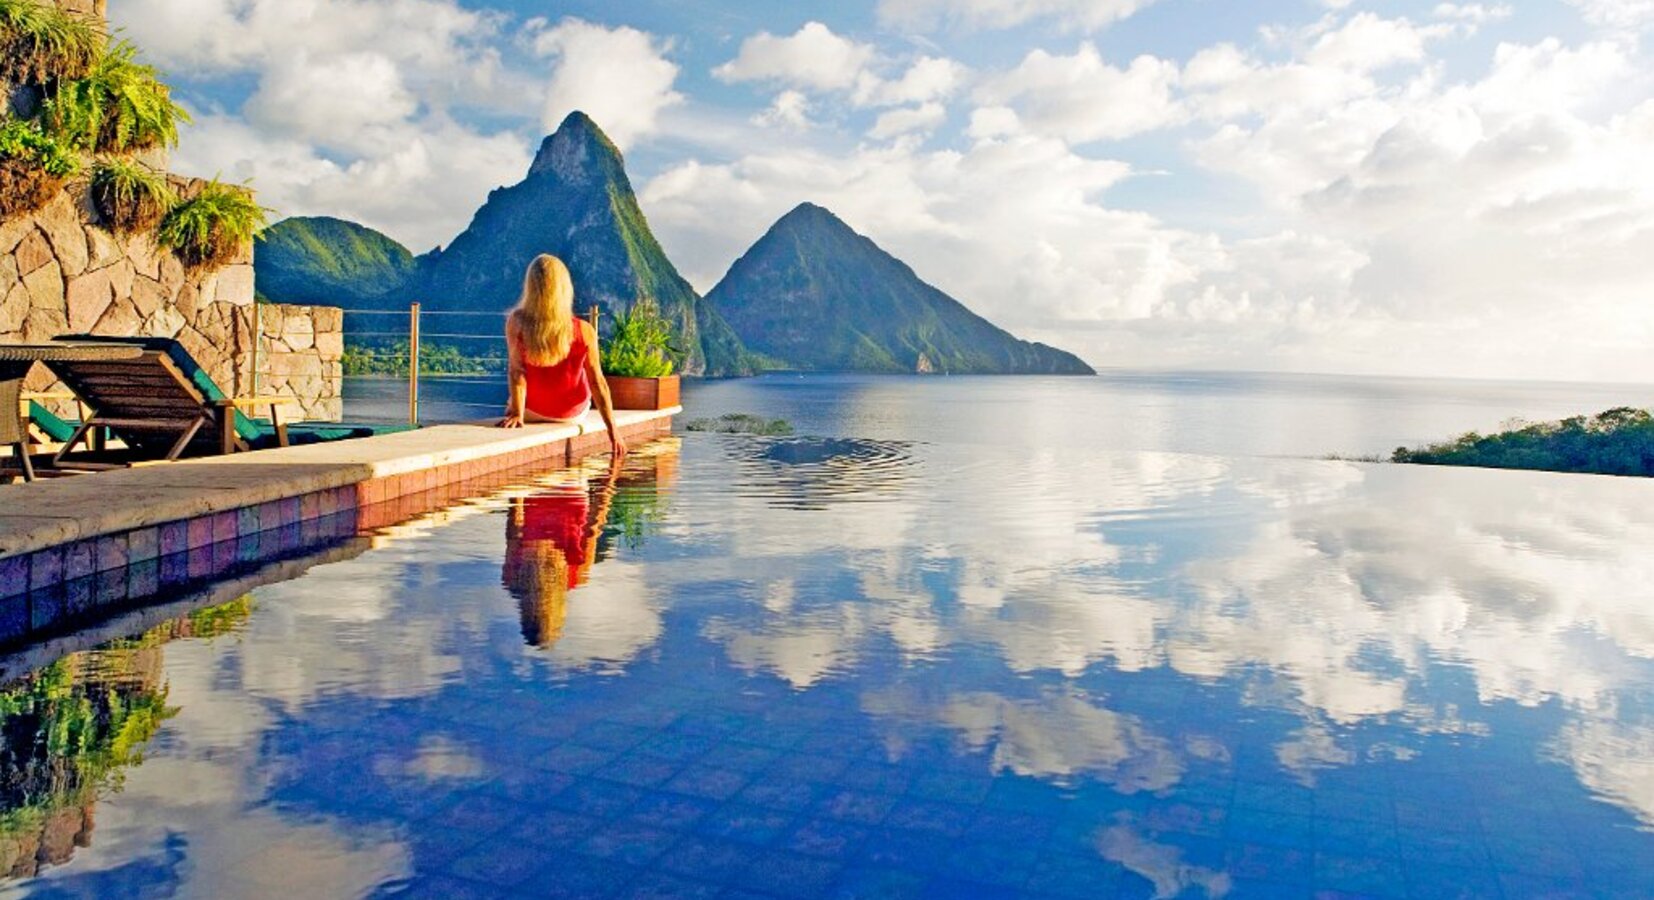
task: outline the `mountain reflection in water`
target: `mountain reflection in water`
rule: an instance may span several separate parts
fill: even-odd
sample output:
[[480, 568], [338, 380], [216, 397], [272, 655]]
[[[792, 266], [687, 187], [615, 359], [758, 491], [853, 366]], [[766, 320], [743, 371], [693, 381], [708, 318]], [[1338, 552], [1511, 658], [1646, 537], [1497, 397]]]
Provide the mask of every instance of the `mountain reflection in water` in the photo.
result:
[[231, 638], [172, 641], [152, 664], [167, 713], [120, 787], [97, 794], [97, 839], [13, 892], [368, 895], [414, 888], [441, 894], [613, 894], [775, 889], [800, 897], [842, 893], [1186, 896], [1654, 894], [1654, 554], [1654, 484], [1616, 479], [1054, 448], [1034, 450], [698, 435], [638, 449], [612, 481], [604, 463], [529, 475], [370, 536], [372, 550], [254, 592], [257, 607]]

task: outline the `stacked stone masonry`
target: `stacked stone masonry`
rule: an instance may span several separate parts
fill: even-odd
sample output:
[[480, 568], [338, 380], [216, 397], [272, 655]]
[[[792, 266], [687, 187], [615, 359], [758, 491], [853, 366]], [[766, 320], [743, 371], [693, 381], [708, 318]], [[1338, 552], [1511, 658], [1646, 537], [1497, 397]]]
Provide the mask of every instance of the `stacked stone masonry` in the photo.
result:
[[[119, 235], [105, 228], [88, 196], [84, 176], [33, 214], [0, 221], [0, 343], [38, 343], [66, 334], [176, 338], [227, 394], [240, 397], [257, 393], [294, 397], [307, 418], [337, 420], [341, 414], [342, 313], [336, 308], [268, 306], [256, 311], [252, 246], [223, 268], [191, 273], [170, 250], [156, 245], [151, 234]], [[104, 0], [57, 0], [67, 10], [103, 19]], [[58, 387], [38, 366], [25, 389], [48, 390]], [[172, 177], [175, 189], [186, 198], [206, 182]], [[164, 152], [144, 157], [145, 163], [164, 165]], [[72, 407], [59, 403], [59, 412], [74, 413]], [[259, 352], [252, 350], [257, 323]]]

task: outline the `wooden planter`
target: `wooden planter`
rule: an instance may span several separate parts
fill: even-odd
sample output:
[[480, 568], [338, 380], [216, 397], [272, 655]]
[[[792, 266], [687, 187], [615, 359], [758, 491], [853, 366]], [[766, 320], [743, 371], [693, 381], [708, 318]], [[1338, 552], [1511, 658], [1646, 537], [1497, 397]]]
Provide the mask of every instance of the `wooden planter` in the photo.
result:
[[679, 405], [679, 375], [674, 375], [658, 378], [647, 378], [611, 375], [606, 374], [605, 379], [609, 386], [613, 404], [616, 409], [659, 410]]

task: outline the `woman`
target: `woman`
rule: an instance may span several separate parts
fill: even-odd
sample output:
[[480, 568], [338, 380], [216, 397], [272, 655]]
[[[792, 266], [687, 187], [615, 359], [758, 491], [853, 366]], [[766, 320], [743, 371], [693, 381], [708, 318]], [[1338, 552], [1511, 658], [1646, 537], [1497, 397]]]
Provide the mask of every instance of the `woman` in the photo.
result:
[[609, 435], [615, 457], [623, 456], [627, 449], [615, 426], [609, 389], [601, 369], [596, 328], [573, 315], [574, 290], [570, 273], [562, 261], [552, 255], [540, 254], [528, 266], [521, 299], [507, 317], [509, 400], [500, 428], [516, 428], [528, 423], [573, 421], [583, 416], [590, 408], [595, 393], [598, 409]]

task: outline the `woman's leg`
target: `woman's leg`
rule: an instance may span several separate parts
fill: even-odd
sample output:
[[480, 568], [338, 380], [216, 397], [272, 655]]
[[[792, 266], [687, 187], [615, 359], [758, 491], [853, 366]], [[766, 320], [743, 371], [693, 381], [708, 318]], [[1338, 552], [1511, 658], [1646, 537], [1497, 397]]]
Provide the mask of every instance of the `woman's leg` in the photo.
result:
[[541, 415], [531, 410], [525, 410], [523, 419], [525, 423], [540, 424], [565, 424], [578, 422], [590, 409], [590, 401], [587, 401], [573, 416], [562, 418], [552, 418]]

